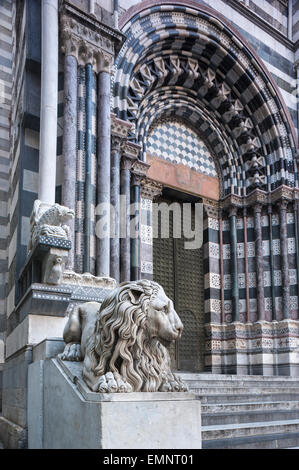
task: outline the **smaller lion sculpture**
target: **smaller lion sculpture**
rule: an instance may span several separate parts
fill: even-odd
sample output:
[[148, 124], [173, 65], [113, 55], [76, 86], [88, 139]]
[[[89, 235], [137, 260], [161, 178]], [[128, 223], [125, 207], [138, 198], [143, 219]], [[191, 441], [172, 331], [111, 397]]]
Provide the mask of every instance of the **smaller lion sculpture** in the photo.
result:
[[30, 219], [30, 238], [28, 247], [28, 251], [31, 250], [39, 236], [51, 236], [65, 239], [69, 239], [70, 230], [66, 223], [74, 217], [74, 211], [64, 206], [62, 206], [56, 203], [52, 205], [44, 203], [37, 199], [34, 203], [33, 210]]
[[63, 353], [58, 356], [63, 360], [70, 361], [83, 361], [83, 378], [88, 387], [94, 392], [165, 392], [188, 391], [187, 386], [178, 375], [171, 372], [170, 363], [170, 357], [167, 348], [171, 343], [181, 337], [183, 325], [174, 308], [173, 303], [166, 295], [162, 287], [157, 282], [146, 280], [140, 280], [121, 284], [109, 294], [102, 304], [95, 302], [88, 302], [75, 307], [70, 315], [63, 334], [66, 345]]

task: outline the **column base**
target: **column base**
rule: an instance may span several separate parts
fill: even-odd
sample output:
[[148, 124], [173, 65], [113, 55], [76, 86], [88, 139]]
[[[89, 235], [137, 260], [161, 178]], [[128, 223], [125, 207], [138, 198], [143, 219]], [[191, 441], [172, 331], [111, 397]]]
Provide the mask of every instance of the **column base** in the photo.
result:
[[270, 322], [264, 321], [253, 323], [244, 323], [236, 322], [229, 324], [214, 324], [206, 325], [206, 341], [205, 360], [206, 370], [215, 373], [247, 375], [275, 375], [298, 376], [299, 364], [299, 320], [283, 320]]

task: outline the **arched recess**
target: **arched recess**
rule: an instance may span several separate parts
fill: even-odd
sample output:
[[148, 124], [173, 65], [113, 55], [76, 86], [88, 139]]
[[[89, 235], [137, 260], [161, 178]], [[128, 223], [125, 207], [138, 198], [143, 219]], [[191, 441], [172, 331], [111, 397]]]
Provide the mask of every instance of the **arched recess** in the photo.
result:
[[[120, 20], [120, 28], [127, 38], [116, 59], [113, 90], [113, 109], [117, 117], [135, 124], [130, 139], [141, 146], [140, 158], [145, 159], [149, 132], [155, 121], [165, 117], [181, 117], [212, 148], [220, 183], [220, 202], [205, 201], [204, 242], [204, 311], [206, 338], [205, 351], [205, 368], [214, 372], [261, 373], [284, 373], [286, 367], [299, 367], [299, 363], [290, 358], [289, 364], [284, 365], [279, 345], [270, 350], [278, 369], [264, 361], [262, 353], [269, 354], [263, 336], [272, 335], [274, 344], [278, 344], [285, 320], [291, 319], [296, 321], [295, 329], [299, 338], [298, 306], [299, 252], [299, 197], [295, 131], [288, 111], [277, 86], [262, 61], [246, 41], [225, 19], [214, 10], [191, 0], [179, 0], [167, 1], [160, 5], [150, 0], [129, 9]], [[266, 324], [265, 330], [258, 328], [260, 319]]]
[[295, 140], [291, 120], [277, 87], [261, 61], [247, 43], [217, 12], [191, 1], [179, 2], [166, 2], [159, 6], [153, 1], [144, 2], [128, 10], [121, 22], [121, 29], [127, 38], [115, 62], [114, 93], [114, 111], [119, 118], [135, 123], [135, 132], [131, 139], [142, 143], [143, 151], [146, 150], [146, 133], [151, 122], [166, 105], [175, 114], [184, 107], [185, 118], [197, 126], [202, 115], [209, 124], [210, 141], [217, 135], [219, 142], [216, 152], [216, 158], [219, 162], [223, 181], [223, 196], [231, 194], [245, 196], [256, 188], [271, 192], [282, 184], [291, 187], [299, 186], [295, 163]]

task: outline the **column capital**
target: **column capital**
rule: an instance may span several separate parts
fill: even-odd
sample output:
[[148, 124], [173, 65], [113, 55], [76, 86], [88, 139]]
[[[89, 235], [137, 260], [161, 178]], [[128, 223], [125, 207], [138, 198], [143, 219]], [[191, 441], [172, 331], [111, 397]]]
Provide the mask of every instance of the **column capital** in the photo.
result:
[[236, 216], [237, 216], [237, 214], [238, 208], [236, 206], [232, 206], [229, 208], [228, 215], [229, 217]]
[[149, 164], [140, 160], [135, 160], [132, 167], [132, 181], [133, 185], [140, 185], [143, 180], [145, 179], [150, 166]]
[[136, 159], [138, 159], [140, 154], [141, 146], [132, 142], [126, 141], [125, 141], [122, 146], [122, 151], [123, 155], [128, 156], [131, 158]]
[[86, 65], [87, 63], [91, 63], [97, 73], [104, 71], [110, 73], [112, 72], [112, 67], [114, 59], [114, 40], [107, 33], [106, 29], [100, 26], [97, 29], [95, 24], [90, 27], [85, 24], [82, 24], [79, 19], [73, 17], [63, 13], [60, 20], [61, 40], [61, 49], [65, 54], [72, 55], [77, 58], [79, 65]]
[[121, 136], [111, 134], [111, 153], [117, 151], [115, 152], [120, 152], [122, 143], [123, 141], [122, 137], [119, 137]]
[[133, 164], [135, 160], [136, 159], [131, 157], [131, 156], [123, 154], [121, 157], [120, 164], [120, 165], [121, 170], [131, 170]]
[[252, 207], [253, 207], [254, 214], [261, 214], [262, 210], [262, 206], [263, 207], [261, 203], [257, 202], [255, 202]]
[[152, 200], [156, 197], [161, 195], [162, 193], [163, 188], [163, 184], [162, 184], [147, 177], [143, 180], [141, 188], [141, 197]]
[[289, 203], [290, 201], [284, 198], [283, 198], [277, 202], [277, 204], [281, 211], [286, 211]]
[[129, 133], [133, 126], [133, 124], [127, 121], [122, 120], [116, 117], [115, 113], [111, 113], [111, 135], [120, 137], [122, 139], [127, 139]]
[[213, 199], [202, 198], [202, 202], [206, 213], [208, 217], [212, 218], [217, 219], [220, 217], [219, 210], [219, 202], [217, 201], [211, 200]]

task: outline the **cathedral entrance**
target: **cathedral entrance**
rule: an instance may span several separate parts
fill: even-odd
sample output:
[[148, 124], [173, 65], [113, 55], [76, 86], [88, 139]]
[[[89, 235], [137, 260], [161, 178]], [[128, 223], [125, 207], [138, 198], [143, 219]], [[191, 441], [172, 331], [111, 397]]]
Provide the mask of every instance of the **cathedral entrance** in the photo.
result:
[[[204, 367], [204, 285], [203, 262], [203, 248], [193, 249], [186, 249], [185, 244], [186, 239], [182, 227], [183, 217], [176, 217], [177, 212], [169, 210], [169, 237], [164, 239], [161, 235], [161, 215], [156, 218], [154, 228], [158, 236], [153, 239], [154, 280], [163, 286], [167, 295], [174, 301], [174, 306], [184, 325], [184, 329], [181, 339], [170, 350], [173, 368], [186, 371], [202, 371]], [[178, 212], [183, 213], [183, 202], [192, 202], [192, 230], [194, 226], [194, 206], [195, 198], [170, 190], [165, 190], [162, 198], [154, 202], [160, 203], [164, 202], [171, 208], [175, 202], [182, 210]], [[181, 225], [181, 237], [177, 238], [178, 223]]]

